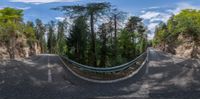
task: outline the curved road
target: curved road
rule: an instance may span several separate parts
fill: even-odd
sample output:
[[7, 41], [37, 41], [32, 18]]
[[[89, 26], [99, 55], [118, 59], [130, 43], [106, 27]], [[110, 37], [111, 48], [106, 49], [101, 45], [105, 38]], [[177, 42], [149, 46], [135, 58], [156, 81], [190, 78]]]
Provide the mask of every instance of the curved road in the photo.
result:
[[126, 99], [145, 99], [143, 98], [152, 99], [163, 99], [167, 98], [180, 99], [195, 99], [200, 97], [200, 62], [196, 60], [192, 59], [184, 59], [178, 58], [172, 55], [165, 53], [152, 49], [150, 49], [149, 62], [141, 70], [138, 74], [134, 76], [129, 79], [115, 83], [109, 84], [101, 84], [85, 81], [73, 75], [62, 63], [57, 55], [41, 55], [24, 60], [0, 61], [0, 99], [111, 99], [115, 98]]

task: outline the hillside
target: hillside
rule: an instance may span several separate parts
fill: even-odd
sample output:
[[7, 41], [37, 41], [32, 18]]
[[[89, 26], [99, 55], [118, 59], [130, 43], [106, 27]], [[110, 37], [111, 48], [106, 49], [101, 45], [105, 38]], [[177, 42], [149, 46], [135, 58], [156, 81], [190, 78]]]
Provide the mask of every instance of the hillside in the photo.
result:
[[167, 24], [163, 23], [162, 23], [156, 28], [155, 35], [153, 42], [153, 46], [163, 51], [171, 53], [176, 55], [177, 56], [187, 58], [200, 58], [200, 11], [198, 10], [187, 9], [185, 10], [184, 10], [180, 13], [177, 15], [173, 16], [168, 20]]
[[200, 58], [200, 42], [195, 42], [191, 36], [181, 34], [179, 35], [178, 36], [175, 42], [177, 43], [171, 42], [167, 43], [165, 47], [166, 49], [165, 51], [176, 55], [177, 56], [187, 58]]
[[[29, 57], [33, 55], [36, 55], [41, 53], [41, 49], [40, 45], [36, 42], [32, 43], [33, 44], [28, 44], [28, 43], [24, 36], [16, 39], [15, 52], [15, 56], [16, 60], [18, 58], [25, 58]], [[8, 59], [10, 58], [9, 47], [7, 43], [5, 42], [0, 42], [0, 59]]]
[[45, 27], [39, 19], [36, 21], [36, 25], [33, 24], [35, 23], [28, 21], [29, 22], [24, 22], [23, 17], [23, 10], [12, 8], [7, 7], [3, 9], [0, 9], [0, 59], [6, 59], [11, 58], [9, 59], [23, 58], [38, 54], [39, 54], [43, 51], [44, 53], [44, 49], [42, 49], [45, 42], [41, 42], [44, 41], [44, 33], [41, 28]]

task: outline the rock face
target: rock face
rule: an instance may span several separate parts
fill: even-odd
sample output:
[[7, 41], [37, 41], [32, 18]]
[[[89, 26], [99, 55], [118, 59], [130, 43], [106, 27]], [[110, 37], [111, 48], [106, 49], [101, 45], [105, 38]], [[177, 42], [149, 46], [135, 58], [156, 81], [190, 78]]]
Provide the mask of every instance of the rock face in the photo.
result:
[[[199, 58], [200, 60], [200, 41], [194, 41], [192, 37], [187, 35], [180, 34], [177, 38], [176, 41], [168, 43], [167, 45], [166, 43], [165, 49], [166, 49], [165, 51], [173, 54], [174, 54], [179, 57], [190, 58]], [[163, 49], [162, 50], [164, 51]]]
[[[40, 48], [39, 43], [35, 42], [33, 44], [33, 42], [30, 44], [28, 44], [27, 39], [24, 38], [26, 37], [20, 37], [16, 39], [15, 53], [15, 57], [18, 58], [24, 58], [39, 54], [41, 53], [41, 46]], [[7, 44], [4, 42], [0, 42], [0, 59], [9, 59], [10, 57], [8, 50], [8, 44]]]
[[175, 47], [176, 54], [177, 56], [182, 57], [188, 58], [192, 58], [192, 53], [194, 49], [193, 47], [194, 43], [195, 42], [186, 42], [180, 45], [176, 48]]
[[9, 53], [8, 55], [6, 44], [1, 42], [0, 43], [0, 59], [4, 59], [9, 58]]

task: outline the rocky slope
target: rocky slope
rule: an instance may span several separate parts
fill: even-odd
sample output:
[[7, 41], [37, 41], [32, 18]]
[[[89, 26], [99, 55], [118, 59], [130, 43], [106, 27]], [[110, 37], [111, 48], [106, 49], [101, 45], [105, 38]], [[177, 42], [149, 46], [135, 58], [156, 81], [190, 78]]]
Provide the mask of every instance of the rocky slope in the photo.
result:
[[[16, 39], [15, 54], [16, 59], [19, 58], [24, 58], [29, 57], [33, 55], [36, 55], [41, 53], [41, 49], [38, 43], [36, 42], [33, 43], [33, 42], [30, 44], [28, 44], [27, 39], [24, 38], [26, 37], [20, 37]], [[9, 47], [7, 43], [6, 42], [2, 42], [1, 40], [0, 45], [0, 59], [9, 59], [10, 56], [8, 51], [8, 47]]]
[[158, 46], [158, 48], [166, 52], [168, 52], [174, 54], [179, 57], [188, 58], [199, 58], [200, 60], [200, 41], [194, 41], [192, 37], [188, 35], [181, 34], [179, 35], [178, 35], [174, 41], [171, 41], [165, 44], [163, 43]]

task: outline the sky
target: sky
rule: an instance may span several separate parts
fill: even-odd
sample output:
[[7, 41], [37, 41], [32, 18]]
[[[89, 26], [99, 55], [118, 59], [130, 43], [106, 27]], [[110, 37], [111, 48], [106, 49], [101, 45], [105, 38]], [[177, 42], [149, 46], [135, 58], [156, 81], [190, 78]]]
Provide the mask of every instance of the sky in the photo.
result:
[[67, 5], [82, 4], [93, 2], [109, 2], [115, 7], [119, 8], [119, 9], [128, 13], [128, 15], [137, 16], [143, 19], [144, 22], [146, 27], [147, 27], [150, 32], [148, 35], [148, 38], [151, 39], [153, 38], [156, 25], [158, 25], [161, 21], [165, 22], [169, 19], [172, 14], [178, 14], [182, 9], [186, 9], [190, 8], [195, 9], [200, 9], [200, 0], [0, 0], [0, 9], [2, 9], [6, 7], [10, 7], [24, 10], [24, 20], [27, 21], [33, 21], [38, 18], [42, 20], [45, 24], [51, 20], [63, 20], [64, 15], [62, 12], [51, 10], [49, 9], [55, 7]]

